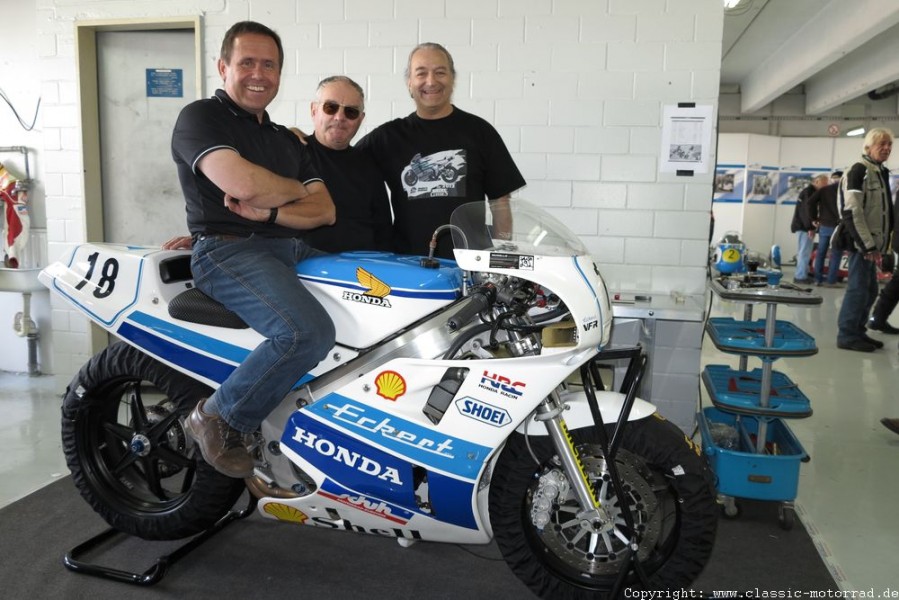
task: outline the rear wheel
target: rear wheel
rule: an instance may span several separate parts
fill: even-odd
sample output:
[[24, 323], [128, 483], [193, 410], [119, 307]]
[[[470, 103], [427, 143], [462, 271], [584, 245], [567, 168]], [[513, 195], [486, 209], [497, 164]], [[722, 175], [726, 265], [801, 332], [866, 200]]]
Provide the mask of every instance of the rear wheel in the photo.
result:
[[63, 450], [74, 481], [82, 496], [113, 528], [146, 539], [177, 539], [198, 533], [210, 527], [232, 507], [244, 488], [243, 481], [221, 475], [204, 462], [183, 430], [183, 419], [199, 399], [210, 394], [210, 389], [126, 344], [118, 343], [95, 355], [78, 373], [67, 388], [63, 409], [62, 430]]
[[[701, 571], [709, 557], [715, 537], [718, 513], [712, 475], [704, 458], [676, 426], [654, 416], [628, 424], [616, 461], [625, 498], [616, 497], [600, 446], [586, 429], [572, 432], [580, 457], [596, 494], [610, 518], [611, 525], [600, 529], [577, 518], [580, 507], [570, 489], [548, 437], [529, 438], [530, 450], [523, 435], [511, 436], [496, 465], [489, 495], [491, 521], [498, 546], [515, 574], [537, 594], [546, 598], [610, 598], [619, 572], [628, 558], [628, 540], [638, 539], [637, 556], [652, 590], [667, 590], [687, 587]], [[623, 517], [625, 504], [631, 510], [635, 531], [629, 530]], [[633, 570], [624, 579], [634, 590], [642, 588]]]

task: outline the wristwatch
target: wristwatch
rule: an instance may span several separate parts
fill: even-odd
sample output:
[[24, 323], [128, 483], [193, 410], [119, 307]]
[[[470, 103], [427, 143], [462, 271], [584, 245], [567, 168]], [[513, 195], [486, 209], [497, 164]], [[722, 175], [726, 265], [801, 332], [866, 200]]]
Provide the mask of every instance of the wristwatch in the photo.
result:
[[275, 223], [275, 222], [277, 218], [279, 209], [276, 207], [272, 207], [274, 208], [270, 208], [270, 214], [266, 222], [270, 224]]

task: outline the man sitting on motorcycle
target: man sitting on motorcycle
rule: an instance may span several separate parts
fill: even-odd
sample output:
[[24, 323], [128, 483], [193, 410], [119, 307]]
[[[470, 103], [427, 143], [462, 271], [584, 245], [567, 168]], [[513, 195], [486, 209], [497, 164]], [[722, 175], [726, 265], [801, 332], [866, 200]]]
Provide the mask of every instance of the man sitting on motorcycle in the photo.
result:
[[263, 24], [247, 21], [234, 24], [225, 35], [217, 67], [225, 85], [212, 98], [195, 101], [182, 109], [173, 131], [172, 150], [187, 207], [187, 220], [193, 247], [191, 266], [197, 288], [225, 305], [266, 338], [231, 374], [211, 397], [200, 402], [187, 419], [186, 431], [196, 441], [205, 460], [223, 474], [238, 478], [252, 475], [255, 464], [245, 445], [244, 435], [253, 432], [303, 375], [315, 366], [334, 345], [335, 331], [329, 315], [296, 277], [295, 263], [317, 253], [302, 240], [302, 231], [335, 222], [335, 206], [308, 152], [288, 128], [272, 123], [265, 109], [278, 93], [284, 54], [279, 36]]

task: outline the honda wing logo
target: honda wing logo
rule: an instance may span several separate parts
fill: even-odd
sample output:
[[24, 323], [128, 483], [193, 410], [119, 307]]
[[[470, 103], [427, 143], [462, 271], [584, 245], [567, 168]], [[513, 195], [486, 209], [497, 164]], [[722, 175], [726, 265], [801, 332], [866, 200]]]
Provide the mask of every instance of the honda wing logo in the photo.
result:
[[342, 297], [343, 301], [344, 300], [388, 308], [392, 308], [390, 301], [386, 298], [391, 292], [390, 286], [362, 267], [357, 267], [356, 272], [356, 277], [358, 282], [366, 291], [362, 292], [344, 291]]

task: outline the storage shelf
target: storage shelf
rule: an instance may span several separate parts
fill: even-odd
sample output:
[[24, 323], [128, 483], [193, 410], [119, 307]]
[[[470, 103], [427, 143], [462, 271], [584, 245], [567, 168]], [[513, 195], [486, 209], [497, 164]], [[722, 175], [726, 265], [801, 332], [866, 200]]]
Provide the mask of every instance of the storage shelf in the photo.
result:
[[788, 321], [775, 320], [773, 338], [770, 345], [766, 344], [765, 334], [766, 328], [766, 320], [744, 321], [727, 317], [714, 317], [707, 320], [706, 328], [713, 342], [718, 349], [729, 353], [777, 358], [787, 356], [811, 356], [818, 352], [815, 339]]
[[[808, 460], [808, 456], [784, 419], [809, 417], [812, 413], [811, 402], [786, 375], [773, 369], [773, 362], [779, 358], [811, 356], [818, 352], [815, 339], [790, 322], [776, 319], [778, 304], [814, 306], [822, 302], [821, 296], [796, 286], [763, 284], [754, 273], [742, 276], [713, 278], [711, 288], [718, 297], [744, 303], [743, 320], [726, 317], [708, 318], [705, 328], [715, 346], [721, 351], [740, 356], [738, 369], [723, 365], [707, 365], [702, 372], [702, 379], [714, 406], [702, 409], [697, 415], [703, 449], [717, 477], [717, 489], [724, 498], [725, 514], [735, 515], [732, 497], [738, 497], [781, 502], [781, 526], [787, 529], [792, 526], [792, 518], [787, 518], [798, 490], [799, 464]], [[765, 319], [752, 320], [752, 306], [758, 303], [766, 304]], [[747, 364], [750, 355], [761, 359], [762, 367], [749, 370]]]
[[[779, 419], [767, 420], [735, 415], [709, 406], [697, 415], [702, 441], [702, 446], [718, 478], [717, 489], [722, 495], [761, 500], [789, 502], [794, 500], [797, 494], [800, 463], [808, 459], [808, 455], [791, 430]], [[736, 435], [735, 448], [726, 448], [718, 445], [712, 435], [710, 427], [716, 424], [734, 428]], [[754, 448], [756, 436], [763, 422], [767, 425], [764, 429], [766, 453], [759, 453]]]
[[759, 368], [748, 371], [734, 369], [726, 365], [707, 365], [702, 373], [702, 379], [713, 403], [719, 409], [746, 415], [788, 418], [805, 418], [813, 415], [810, 401], [785, 374], [772, 370], [766, 407], [761, 405], [764, 370]]

